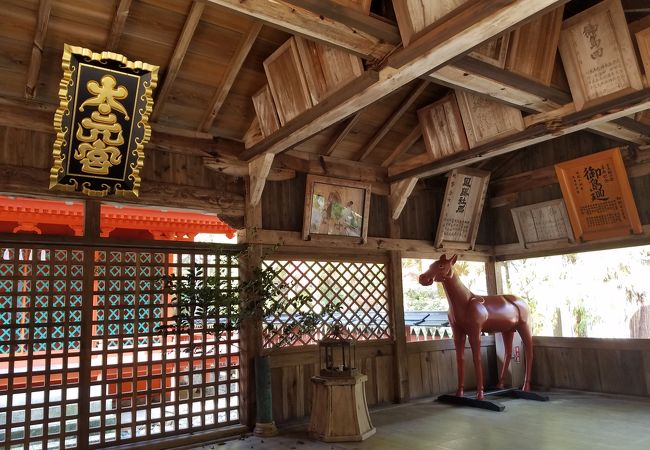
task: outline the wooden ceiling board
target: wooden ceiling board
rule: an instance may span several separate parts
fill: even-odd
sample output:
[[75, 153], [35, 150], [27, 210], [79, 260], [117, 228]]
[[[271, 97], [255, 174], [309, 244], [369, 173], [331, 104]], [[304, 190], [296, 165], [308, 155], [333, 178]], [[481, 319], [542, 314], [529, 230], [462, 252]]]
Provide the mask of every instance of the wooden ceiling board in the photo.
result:
[[172, 12], [138, 1], [133, 1], [124, 30], [124, 36], [129, 36], [142, 41], [142, 45], [145, 49], [149, 42], [153, 42], [174, 48], [181, 33], [182, 29], [190, 10], [189, 5], [184, 13], [178, 13]]
[[93, 0], [57, 0], [52, 3], [51, 17], [64, 17], [70, 20], [82, 23], [92, 23], [110, 27], [112, 23], [119, 1], [117, 0], [105, 0], [101, 1]]
[[34, 29], [36, 25], [36, 21], [38, 2], [31, 1], [2, 3], [2, 14], [0, 14], [0, 36], [24, 42], [31, 47], [31, 42], [34, 36]]
[[[30, 46], [25, 44], [25, 42], [19, 41], [2, 36], [0, 36], [0, 69], [26, 74], [30, 59], [31, 54], [31, 50]], [[0, 82], [0, 90], [2, 84]]]

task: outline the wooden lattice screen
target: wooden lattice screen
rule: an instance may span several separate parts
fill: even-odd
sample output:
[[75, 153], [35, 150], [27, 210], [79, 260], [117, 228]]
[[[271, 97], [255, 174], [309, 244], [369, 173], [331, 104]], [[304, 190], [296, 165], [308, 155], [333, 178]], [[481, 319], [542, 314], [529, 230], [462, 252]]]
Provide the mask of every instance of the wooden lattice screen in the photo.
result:
[[206, 275], [218, 274], [234, 286], [238, 281], [237, 254], [224, 252], [215, 255], [206, 250], [171, 250], [102, 248], [82, 249], [63, 246], [0, 245], [0, 446], [9, 449], [26, 449], [98, 448], [210, 429], [239, 423], [239, 335], [235, 332], [218, 337], [199, 331], [187, 338], [163, 337], [156, 330], [157, 326], [168, 321], [174, 312], [160, 279], [161, 275], [184, 273], [194, 267], [202, 267]]
[[[278, 274], [277, 280], [290, 286], [285, 295], [290, 297], [308, 291], [314, 299], [311, 309], [319, 313], [325, 305], [338, 302], [341, 308], [330, 318], [323, 321], [316, 333], [302, 336], [294, 345], [315, 344], [330, 328], [333, 323], [338, 323], [344, 327], [355, 340], [387, 339], [391, 337], [391, 332], [386, 274], [386, 264], [377, 262], [353, 262], [302, 260], [284, 260], [276, 259], [263, 262], [267, 267], [272, 266]], [[282, 336], [285, 326], [292, 318], [300, 315], [300, 311], [286, 309], [276, 317], [267, 318], [264, 324], [264, 345], [268, 348], [283, 342]]]

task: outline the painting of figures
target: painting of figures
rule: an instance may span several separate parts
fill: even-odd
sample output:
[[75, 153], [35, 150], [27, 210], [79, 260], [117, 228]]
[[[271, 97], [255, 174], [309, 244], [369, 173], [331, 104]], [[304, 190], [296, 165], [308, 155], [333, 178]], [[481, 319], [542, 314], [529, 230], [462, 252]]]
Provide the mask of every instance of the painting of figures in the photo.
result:
[[367, 232], [367, 220], [369, 201], [369, 188], [366, 184], [341, 180], [332, 179], [327, 177], [310, 177], [307, 182], [307, 192], [305, 206], [305, 223], [303, 229], [303, 237], [307, 238], [311, 235], [320, 235], [354, 237], [364, 240]]

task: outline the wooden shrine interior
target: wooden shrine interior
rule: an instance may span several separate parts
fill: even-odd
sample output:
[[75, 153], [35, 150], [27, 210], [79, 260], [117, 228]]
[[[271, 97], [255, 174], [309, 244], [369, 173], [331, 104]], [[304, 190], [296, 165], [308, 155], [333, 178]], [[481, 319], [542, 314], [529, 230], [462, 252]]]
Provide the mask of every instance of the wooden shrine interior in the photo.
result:
[[[556, 47], [544, 57], [554, 63], [538, 68], [534, 79], [521, 73], [531, 57], [524, 47], [526, 36], [510, 32], [545, 15], [556, 16], [556, 26], [599, 2], [595, 0], [473, 1], [436, 27], [396, 26], [401, 11], [388, 0], [273, 0], [2, 0], [0, 16], [0, 192], [48, 198], [83, 198], [79, 195], [48, 191], [54, 133], [52, 118], [57, 106], [63, 44], [68, 43], [99, 51], [111, 51], [161, 66], [139, 198], [122, 203], [213, 212], [240, 232], [240, 241], [257, 247], [281, 244], [280, 252], [286, 256], [379, 261], [390, 266], [388, 280], [394, 338], [359, 345], [360, 369], [369, 376], [367, 394], [370, 405], [415, 398], [454, 390], [453, 341], [405, 343], [399, 260], [403, 257], [435, 257], [445, 250], [433, 246], [449, 170], [464, 167], [491, 172], [475, 246], [459, 257], [488, 263], [489, 268], [502, 260], [650, 243], [650, 112], [650, 82], [639, 54], [640, 86], [603, 101], [572, 98], [564, 67]], [[562, 198], [553, 164], [620, 146], [642, 226], [642, 233], [603, 241], [556, 241], [526, 248], [520, 244], [511, 209]], [[536, 378], [541, 385], [650, 396], [650, 346], [642, 342], [551, 338], [537, 338]], [[367, 242], [329, 238], [302, 240], [307, 174], [339, 178], [371, 184]], [[466, 142], [439, 142], [436, 152], [426, 147], [417, 112], [434, 103], [443, 106], [453, 92], [460, 103], [489, 99], [502, 118], [519, 109], [519, 119], [503, 119], [510, 132], [482, 142], [479, 131]], [[309, 378], [316, 370], [318, 355], [314, 349], [289, 349], [273, 357], [275, 412], [278, 423], [309, 414]], [[276, 117], [272, 97], [287, 88], [291, 59], [319, 54], [305, 39], [336, 48], [342, 73], [327, 65], [311, 79], [344, 77], [334, 91], [300, 82], [304, 105], [282, 104], [289, 111]], [[650, 5], [645, 0], [620, 0], [627, 24], [644, 29], [650, 21]], [[494, 364], [494, 338], [482, 341], [486, 365]], [[488, 271], [489, 290], [496, 291], [495, 270]], [[599, 378], [586, 374], [586, 367], [602, 367]], [[289, 53], [269, 58], [284, 45]], [[273, 63], [280, 66], [269, 79]], [[370, 3], [370, 14], [360, 10]]]

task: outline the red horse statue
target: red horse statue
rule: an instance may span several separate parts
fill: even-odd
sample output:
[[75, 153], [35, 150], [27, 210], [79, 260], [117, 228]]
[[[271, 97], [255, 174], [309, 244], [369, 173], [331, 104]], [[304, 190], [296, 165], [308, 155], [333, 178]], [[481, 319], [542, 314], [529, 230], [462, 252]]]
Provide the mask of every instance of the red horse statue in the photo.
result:
[[499, 378], [497, 387], [502, 388], [511, 357], [514, 332], [518, 330], [525, 347], [525, 376], [522, 391], [530, 391], [530, 379], [533, 356], [532, 336], [529, 324], [529, 309], [524, 301], [513, 295], [497, 295], [479, 296], [472, 293], [459, 279], [454, 273], [453, 266], [457, 259], [456, 254], [449, 259], [443, 254], [427, 271], [420, 275], [419, 282], [426, 287], [435, 282], [442, 282], [449, 304], [448, 318], [453, 332], [458, 370], [458, 381], [457, 396], [464, 396], [464, 352], [466, 336], [468, 337], [472, 352], [477, 384], [477, 400], [484, 400], [484, 390], [480, 346], [480, 332], [502, 332], [505, 350], [505, 359]]

